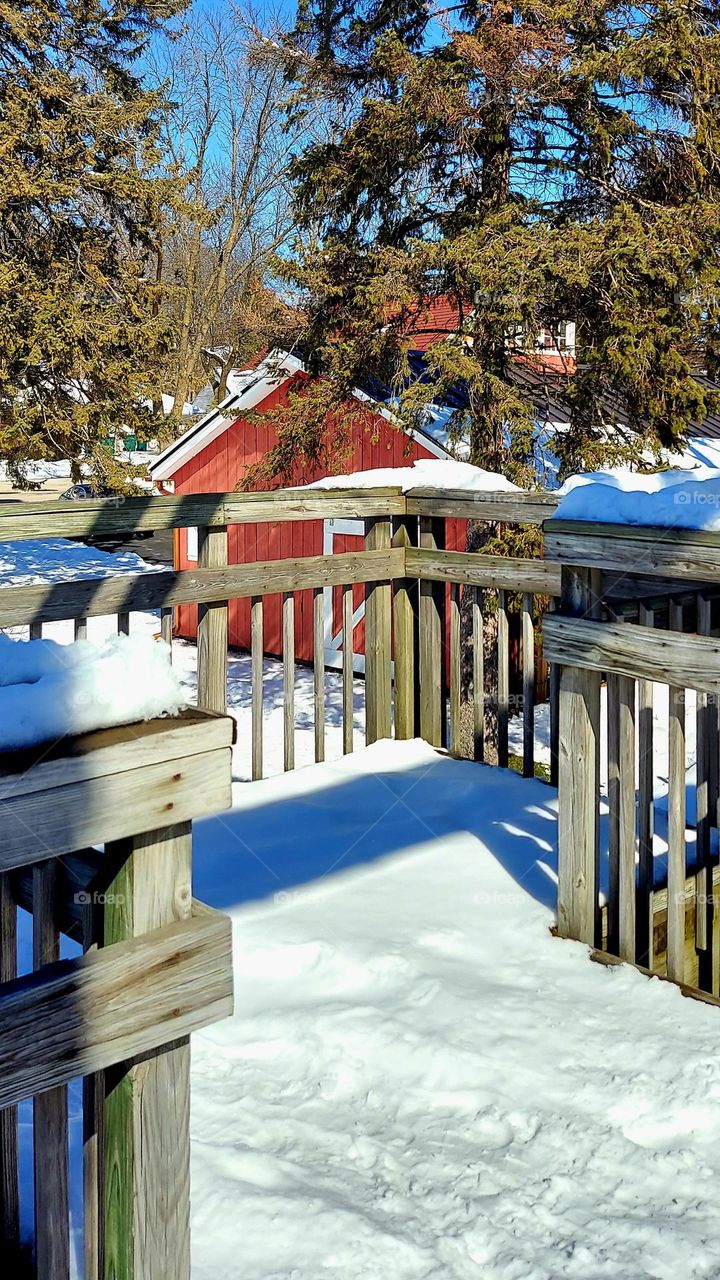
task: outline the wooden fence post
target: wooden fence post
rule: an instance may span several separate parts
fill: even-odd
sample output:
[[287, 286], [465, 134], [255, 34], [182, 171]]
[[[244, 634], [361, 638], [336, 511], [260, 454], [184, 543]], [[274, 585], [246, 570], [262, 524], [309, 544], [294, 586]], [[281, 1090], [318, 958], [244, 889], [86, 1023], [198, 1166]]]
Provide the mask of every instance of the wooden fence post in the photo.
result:
[[[557, 921], [559, 934], [594, 946], [599, 943], [599, 843], [598, 818], [600, 711], [600, 673], [566, 665], [561, 672], [559, 698], [559, 745], [558, 898]], [[562, 610], [571, 616], [594, 618], [599, 611], [597, 574], [589, 569], [562, 566]]]
[[[412, 739], [416, 732], [416, 708], [418, 704], [419, 684], [416, 678], [417, 633], [418, 614], [417, 610], [418, 588], [417, 580], [410, 578], [401, 578], [394, 581], [393, 611], [394, 667], [394, 701], [395, 735], [396, 739]], [[401, 517], [394, 521], [393, 546], [405, 548], [417, 545], [417, 517]]]
[[[442, 747], [445, 741], [446, 716], [445, 641], [445, 605], [446, 591], [445, 582], [420, 581], [419, 612], [420, 735], [432, 745]], [[420, 548], [435, 550], [444, 547], [444, 521], [440, 518], [420, 517]]]
[[[20, 1270], [19, 1238], [18, 1112], [16, 1105], [0, 1110], [0, 1248], [9, 1275]], [[5, 983], [17, 977], [17, 909], [12, 892], [10, 873], [0, 874], [0, 982]]]
[[[370, 744], [382, 738], [390, 737], [392, 732], [391, 677], [391, 584], [387, 582], [369, 582], [366, 587], [365, 636], [366, 743]], [[366, 521], [365, 550], [387, 550], [391, 544], [391, 525], [388, 519], [372, 519]]]
[[[142, 1058], [108, 1069], [104, 1074], [102, 1241], [104, 1280], [190, 1280], [189, 1219], [189, 1042], [186, 1037]], [[190, 917], [191, 911], [191, 824], [183, 823], [107, 846], [110, 859], [125, 858], [106, 891], [102, 943], [108, 945]]]
[[[197, 657], [198, 671], [198, 706], [204, 709], [220, 712], [226, 711], [227, 685], [228, 601], [198, 605]], [[226, 526], [199, 526], [198, 531], [198, 568], [225, 568], [228, 562], [228, 539]]]

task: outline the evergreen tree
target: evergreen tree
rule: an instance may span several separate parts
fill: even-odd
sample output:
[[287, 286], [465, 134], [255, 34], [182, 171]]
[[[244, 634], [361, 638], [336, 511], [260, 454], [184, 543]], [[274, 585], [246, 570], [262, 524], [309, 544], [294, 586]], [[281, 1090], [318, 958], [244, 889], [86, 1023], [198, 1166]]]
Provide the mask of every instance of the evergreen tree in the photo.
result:
[[97, 474], [112, 473], [111, 455], [101, 442], [123, 425], [145, 436], [156, 425], [146, 401], [158, 394], [152, 374], [169, 341], [155, 283], [164, 204], [172, 194], [173, 182], [158, 176], [158, 95], [144, 89], [137, 61], [150, 38], [184, 3], [179, 0], [0, 0], [0, 152], [3, 180], [0, 186], [0, 454], [20, 478], [24, 460], [40, 458], [89, 458]]
[[[441, 390], [464, 382], [468, 401], [455, 414], [454, 429], [470, 441], [472, 460], [531, 483], [534, 409], [512, 375], [511, 334], [530, 360], [541, 328], [576, 321], [578, 368], [561, 392], [572, 407], [572, 427], [555, 442], [563, 470], [639, 457], [640, 451], [671, 444], [712, 405], [692, 373], [694, 366], [715, 371], [720, 233], [720, 7], [715, 0], [662, 0], [639, 7], [610, 0], [471, 0], [435, 9], [416, 0], [302, 0], [297, 30], [290, 41], [288, 65], [296, 82], [295, 110], [309, 94], [325, 96], [330, 116], [328, 138], [307, 148], [294, 165], [302, 236], [294, 278], [307, 291], [311, 321], [307, 347], [341, 399], [355, 382], [371, 373], [395, 389], [400, 415], [411, 423]], [[428, 351], [426, 376], [413, 375], [406, 354], [433, 301], [442, 297], [455, 307], [445, 335]], [[606, 433], [608, 395], [619, 401], [634, 431], [622, 437]], [[315, 449], [321, 420], [309, 397], [304, 449]], [[297, 420], [286, 429], [298, 437]]]

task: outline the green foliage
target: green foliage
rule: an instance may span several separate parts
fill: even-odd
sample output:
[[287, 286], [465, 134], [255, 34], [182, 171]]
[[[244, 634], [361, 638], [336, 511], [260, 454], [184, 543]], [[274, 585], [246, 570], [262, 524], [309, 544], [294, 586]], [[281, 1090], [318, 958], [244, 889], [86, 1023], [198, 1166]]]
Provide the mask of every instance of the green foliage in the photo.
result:
[[[720, 8], [716, 0], [660, 0], [640, 8], [610, 0], [500, 0], [437, 8], [409, 0], [303, 0], [287, 63], [298, 86], [292, 102], [324, 95], [331, 123], [326, 139], [307, 146], [294, 165], [298, 216], [303, 230], [291, 276], [307, 295], [314, 368], [327, 374], [339, 403], [368, 370], [396, 391], [400, 416], [409, 426], [422, 418], [427, 402], [441, 389], [464, 380], [470, 400], [452, 426], [470, 440], [472, 460], [531, 482], [533, 407], [511, 376], [511, 360], [521, 354], [532, 363], [540, 329], [571, 319], [577, 323], [578, 373], [568, 369], [562, 394], [572, 407], [572, 427], [555, 441], [563, 471], [645, 457], [679, 441], [685, 428], [716, 404], [692, 376], [693, 368], [717, 369], [720, 254]], [[429, 358], [432, 378], [412, 381], [405, 358], [419, 315], [440, 297], [452, 300], [457, 314]], [[608, 438], [608, 397], [614, 397], [630, 430]], [[513, 355], [507, 335], [523, 334]]]
[[0, 151], [3, 179], [0, 189], [0, 454], [16, 472], [26, 458], [90, 458], [96, 472], [112, 478], [113, 460], [100, 442], [124, 424], [143, 440], [157, 428], [157, 418], [142, 402], [158, 395], [153, 374], [170, 341], [158, 294], [156, 262], [165, 205], [174, 198], [174, 183], [158, 177], [158, 95], [143, 89], [136, 62], [151, 35], [185, 4], [181, 0], [0, 0]]

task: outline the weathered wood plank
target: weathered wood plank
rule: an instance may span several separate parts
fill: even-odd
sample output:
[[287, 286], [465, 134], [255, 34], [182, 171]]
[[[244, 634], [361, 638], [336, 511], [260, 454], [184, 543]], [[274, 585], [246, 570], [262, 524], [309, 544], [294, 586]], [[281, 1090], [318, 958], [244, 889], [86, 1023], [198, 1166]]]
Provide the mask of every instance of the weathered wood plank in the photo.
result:
[[461, 729], [460, 718], [461, 690], [460, 686], [461, 676], [461, 655], [460, 651], [461, 633], [460, 602], [460, 586], [454, 582], [451, 587], [450, 598], [450, 727], [451, 734], [450, 745], [453, 754], [461, 755]]
[[499, 491], [495, 493], [470, 493], [466, 490], [449, 490], [440, 495], [434, 489], [419, 487], [406, 492], [408, 514], [510, 523], [531, 524], [540, 524], [549, 518], [557, 507], [558, 499], [551, 495], [538, 493], [514, 493]]
[[609, 672], [606, 687], [607, 751], [607, 776], [609, 819], [608, 842], [608, 892], [607, 915], [607, 950], [614, 954], [619, 954], [619, 923], [620, 803], [619, 799], [620, 777], [620, 737], [619, 733], [620, 711], [620, 676]]
[[172, 647], [174, 620], [174, 609], [171, 607], [163, 607], [160, 611], [161, 615], [160, 624], [160, 631], [162, 640], [170, 647], [171, 662], [172, 660]]
[[[594, 945], [600, 940], [599, 881], [599, 828], [598, 815], [600, 731], [600, 673], [568, 665], [561, 671], [558, 716], [559, 729], [558, 772], [558, 930], [560, 934]], [[561, 609], [577, 618], [593, 617], [599, 610], [597, 575], [592, 570], [571, 566], [563, 569]]]
[[484, 593], [480, 587], [471, 588], [473, 592], [472, 607], [473, 684], [473, 727], [474, 759], [480, 761], [484, 759], [485, 725], [484, 649], [484, 626], [483, 619]]
[[[651, 680], [638, 680], [638, 763], [639, 767], [638, 790], [638, 867], [637, 890], [637, 960], [639, 964], [652, 966], [653, 959], [652, 952], [653, 935], [652, 928], [654, 873], [653, 842], [654, 837], [653, 700], [653, 685]], [[650, 628], [655, 624], [652, 610], [640, 605], [640, 624]]]
[[316, 586], [313, 593], [313, 672], [314, 694], [314, 743], [316, 764], [325, 760], [325, 667], [324, 644], [324, 590]]
[[619, 712], [618, 733], [619, 755], [618, 820], [619, 836], [618, 859], [618, 947], [620, 957], [634, 962], [636, 958], [636, 910], [635, 893], [636, 871], [635, 815], [635, 681], [627, 677], [618, 677], [619, 687]]
[[[198, 610], [197, 643], [197, 700], [200, 707], [220, 712], [225, 712], [227, 700], [228, 601], [219, 598], [213, 602], [200, 604]], [[198, 563], [201, 570], [224, 570], [228, 562], [228, 540], [226, 527], [198, 526]]]
[[609, 671], [639, 679], [647, 679], [672, 684], [678, 672], [682, 672], [688, 687], [713, 692], [720, 683], [720, 647], [715, 639], [698, 636], [653, 630], [631, 623], [599, 623], [551, 614], [544, 619], [544, 653], [548, 660], [599, 671]]
[[7, 504], [0, 513], [0, 540], [18, 540], [56, 536], [80, 538], [102, 533], [201, 526], [219, 526], [234, 523], [320, 519], [347, 515], [357, 517], [406, 514], [405, 496], [398, 489], [390, 487], [371, 490], [280, 490], [265, 492], [171, 495], [154, 495], [117, 501], [110, 499], [87, 500], [81, 503], [15, 504]]
[[632, 527], [585, 522], [573, 522], [550, 519], [544, 526], [544, 547], [546, 560], [570, 564], [581, 564], [606, 570], [624, 570], [630, 573], [654, 576], [659, 574], [682, 581], [689, 579], [704, 582], [720, 582], [720, 533], [706, 531], [636, 526]]
[[[696, 884], [695, 940], [700, 957], [700, 985], [712, 991], [712, 973], [713, 969], [712, 946], [713, 911], [712, 884], [710, 870], [710, 789], [711, 695], [699, 691], [696, 695], [696, 862], [698, 869]], [[708, 636], [711, 629], [710, 604], [708, 599], [699, 594], [696, 603], [698, 633]]]
[[534, 713], [535, 681], [535, 638], [532, 614], [533, 603], [532, 594], [525, 593], [522, 600], [521, 628], [523, 697], [523, 776], [534, 777], [534, 754], [535, 736]]
[[108, 615], [122, 611], [142, 611], [189, 603], [220, 601], [348, 583], [389, 580], [405, 573], [404, 551], [398, 547], [374, 552], [355, 552], [235, 565], [89, 579], [27, 587], [7, 587], [0, 589], [0, 628], [30, 623], [35, 618], [52, 621], [84, 616]]
[[79, 616], [74, 618], [74, 640], [83, 640], [87, 639], [87, 617], [83, 616]]
[[[679, 981], [684, 981], [685, 901], [686, 857], [685, 843], [686, 811], [685, 787], [686, 783], [685, 720], [685, 688], [670, 684], [669, 693], [668, 768], [668, 874], [667, 967], [668, 976]], [[670, 604], [670, 625], [676, 632], [682, 632], [682, 607]], [[682, 665], [675, 670], [684, 671]]]
[[0, 800], [0, 870], [8, 870], [31, 861], [39, 861], [89, 845], [119, 839], [139, 831], [155, 829], [170, 816], [179, 821], [215, 813], [230, 806], [229, 748], [149, 765], [134, 771], [81, 781], [37, 793], [30, 793]]
[[[39, 1276], [51, 1277], [55, 1280], [69, 1280], [70, 1268], [68, 1158], [68, 1102], [66, 1085], [58, 1085], [33, 1098], [34, 1189], [35, 1195], [35, 1257]], [[54, 861], [49, 861], [33, 868], [33, 966], [36, 971], [59, 960], [60, 935], [55, 923], [56, 879]]]
[[232, 1013], [231, 925], [228, 918], [205, 909], [196, 914], [194, 903], [192, 918], [117, 944], [112, 951], [100, 948], [72, 960], [62, 960], [46, 974], [27, 974], [9, 984], [0, 1001], [0, 1106], [5, 1107], [44, 1090], [148, 1052]]
[[295, 765], [295, 600], [292, 592], [288, 592], [283, 595], [282, 614], [283, 642], [283, 755], [285, 772], [292, 770]]
[[[106, 1072], [103, 1124], [103, 1176], [104, 1198], [102, 1220], [104, 1267], [107, 1280], [136, 1280], [157, 1275], [189, 1276], [189, 1045], [186, 1039], [138, 1062], [125, 1062]], [[139, 937], [165, 925], [189, 921], [191, 912], [191, 849], [189, 822], [151, 833], [105, 850], [109, 858], [121, 862], [105, 902], [103, 941], [106, 947]]]
[[252, 780], [262, 779], [263, 774], [263, 677], [264, 639], [263, 616], [263, 601], [261, 597], [253, 597], [251, 608], [251, 725], [252, 747], [251, 772]]
[[[366, 708], [366, 742], [370, 744], [382, 738], [389, 738], [392, 732], [391, 643], [391, 586], [389, 582], [371, 581], [366, 587], [365, 624], [365, 686]], [[372, 551], [391, 549], [391, 523], [383, 518], [366, 521], [365, 550]]]
[[117, 614], [117, 630], [118, 634], [130, 635], [130, 613], [125, 611], [124, 611]]
[[498, 765], [504, 768], [508, 766], [509, 688], [509, 624], [506, 591], [498, 591], [497, 623], [497, 699]]
[[429, 548], [408, 547], [406, 551], [406, 571], [422, 580], [441, 581], [471, 585], [491, 589], [554, 595], [560, 592], [560, 567], [541, 560], [499, 557], [473, 552], [440, 551]]
[[0, 753], [0, 795], [4, 799], [141, 768], [147, 765], [165, 762], [233, 745], [234, 720], [195, 708], [186, 708], [175, 716], [89, 732], [51, 745], [43, 744], [25, 751]]
[[43, 634], [43, 623], [40, 621], [30, 622], [29, 629], [29, 639], [32, 640], [41, 639]]
[[343, 736], [343, 753], [348, 754], [353, 751], [354, 739], [354, 678], [353, 655], [353, 595], [352, 586], [346, 584], [342, 591], [342, 630], [343, 634], [342, 665], [342, 714]]
[[[420, 692], [420, 734], [424, 740], [435, 746], [444, 746], [445, 710], [444, 617], [445, 587], [429, 580], [419, 582], [419, 670]], [[420, 543], [422, 548], [435, 551], [444, 538], [444, 528], [441, 521], [422, 516], [420, 520]]]
[[[393, 597], [394, 685], [394, 729], [396, 739], [412, 739], [415, 735], [415, 707], [416, 701], [415, 672], [415, 647], [417, 583], [413, 578], [403, 577], [395, 580]], [[393, 546], [407, 549], [411, 547], [412, 526], [417, 537], [417, 520], [407, 519], [402, 521], [396, 521], [393, 536]]]

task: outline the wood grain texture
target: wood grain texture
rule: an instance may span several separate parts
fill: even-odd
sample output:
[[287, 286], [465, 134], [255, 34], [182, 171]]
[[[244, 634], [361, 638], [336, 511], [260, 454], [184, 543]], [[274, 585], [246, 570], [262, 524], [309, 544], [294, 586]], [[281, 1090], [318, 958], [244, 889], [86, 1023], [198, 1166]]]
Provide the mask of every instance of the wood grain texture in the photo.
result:
[[253, 782], [263, 777], [263, 659], [264, 652], [263, 631], [263, 601], [261, 597], [253, 597], [251, 608], [251, 725], [252, 747], [251, 775]]
[[540, 524], [549, 518], [557, 507], [558, 499], [549, 494], [531, 493], [469, 493], [465, 490], [449, 490], [438, 496], [437, 490], [419, 487], [406, 493], [407, 513], [431, 517], [449, 517], [496, 522], [527, 524]]
[[[445, 714], [444, 695], [445, 684], [444, 641], [444, 616], [445, 588], [427, 579], [419, 582], [419, 671], [420, 693], [420, 736], [430, 744], [438, 747], [444, 745]], [[423, 516], [420, 520], [420, 544], [423, 549], [435, 551], [443, 536], [442, 522]]]
[[163, 607], [161, 610], [160, 631], [162, 640], [170, 647], [170, 659], [172, 663], [172, 648], [174, 617], [174, 611], [172, 607]]
[[162, 608], [189, 603], [203, 604], [277, 593], [357, 582], [386, 581], [403, 574], [406, 567], [402, 549], [389, 548], [375, 553], [357, 552], [213, 567], [88, 579], [29, 587], [7, 587], [0, 594], [0, 628], [27, 623], [36, 618], [46, 621]]
[[[392, 736], [391, 645], [391, 587], [389, 582], [371, 581], [366, 585], [365, 626], [365, 686], [366, 708], [366, 740], [368, 744]], [[391, 523], [384, 518], [366, 521], [365, 544], [366, 551], [387, 551], [391, 545]]]
[[[228, 609], [226, 600], [220, 597], [213, 602], [200, 604], [198, 610], [197, 645], [197, 700], [200, 707], [219, 712], [226, 711], [227, 693]], [[198, 563], [201, 570], [224, 570], [228, 562], [228, 540], [226, 527], [199, 526], [198, 531]]]
[[77, 848], [120, 838], [157, 827], [170, 818], [180, 821], [215, 813], [230, 806], [230, 749], [226, 748], [120, 773], [0, 800], [0, 869], [7, 870], [27, 863], [71, 852]]
[[555, 595], [560, 591], [560, 567], [542, 560], [498, 557], [475, 552], [440, 551], [429, 548], [408, 547], [406, 551], [406, 572], [422, 580], [443, 581], [494, 589]]
[[74, 618], [74, 640], [83, 640], [87, 638], [87, 617], [83, 616], [79, 616]]
[[535, 638], [532, 614], [533, 602], [532, 595], [527, 593], [522, 597], [521, 628], [523, 700], [523, 776], [528, 777], [534, 776], [534, 754], [535, 736], [534, 713], [535, 685]]
[[83, 782], [110, 774], [118, 774], [232, 745], [234, 738], [234, 722], [231, 718], [188, 707], [173, 717], [162, 717], [139, 723], [98, 730], [64, 739], [56, 744], [42, 744], [27, 751], [0, 753], [0, 796], [6, 798], [44, 791], [54, 787]]
[[713, 638], [653, 630], [631, 623], [600, 623], [550, 614], [544, 620], [544, 652], [547, 660], [574, 665], [602, 672], [609, 671], [639, 679], [653, 680], [671, 685], [681, 671], [687, 687], [714, 692], [720, 682], [720, 647]]
[[71, 960], [61, 960], [46, 976], [25, 975], [11, 983], [0, 1001], [0, 1106], [10, 1105], [43, 1090], [147, 1052], [227, 1016], [232, 1010], [231, 927], [228, 919], [193, 902], [193, 918], [118, 944], [112, 951], [100, 949]]
[[117, 614], [117, 630], [119, 634], [130, 635], [130, 613], [124, 611]]
[[[671, 684], [669, 690], [668, 756], [668, 869], [667, 968], [668, 976], [678, 981], [684, 981], [686, 849], [686, 790], [685, 709], [685, 688]], [[670, 607], [670, 625], [677, 634], [682, 632], [683, 622], [682, 606], [673, 602]], [[672, 639], [680, 644], [686, 643], [686, 638], [679, 634]], [[677, 666], [677, 672], [684, 671], [683, 666]]]
[[[652, 946], [653, 934], [652, 928], [654, 873], [653, 841], [654, 837], [654, 776], [653, 759], [654, 737], [653, 712], [653, 682], [648, 680], [638, 680], [638, 868], [637, 891], [637, 962], [642, 965], [653, 966]], [[650, 628], [654, 625], [653, 611], [641, 605], [639, 616], [641, 625]]]
[[314, 696], [314, 737], [315, 763], [323, 762], [325, 758], [325, 666], [324, 643], [324, 590], [317, 586], [313, 592], [313, 674]]
[[[696, 862], [698, 869], [696, 885], [695, 937], [697, 950], [703, 953], [710, 952], [712, 944], [713, 910], [712, 883], [710, 871], [710, 772], [711, 738], [716, 729], [712, 715], [712, 695], [698, 691], [696, 699]], [[699, 594], [696, 601], [697, 630], [699, 634], [709, 636], [711, 629], [711, 615], [710, 600]], [[703, 954], [701, 984], [712, 990], [712, 956]]]
[[117, 501], [100, 499], [74, 504], [53, 502], [46, 504], [8, 504], [0, 513], [0, 540], [20, 540], [47, 537], [86, 537], [100, 533], [207, 526], [220, 526], [232, 523], [250, 523], [321, 519], [332, 516], [403, 515], [406, 510], [405, 498], [398, 488], [380, 488], [373, 490], [281, 490], [259, 493], [188, 494], [167, 496], [154, 495]]
[[450, 653], [449, 657], [450, 677], [450, 747], [453, 753], [459, 756], [462, 748], [460, 716], [461, 692], [460, 684], [461, 678], [461, 647], [460, 586], [453, 582], [450, 593]]
[[619, 711], [618, 735], [619, 753], [618, 823], [619, 834], [618, 855], [618, 944], [620, 957], [634, 962], [636, 958], [636, 920], [635, 885], [636, 881], [635, 800], [635, 681], [627, 677], [618, 677], [619, 687], [618, 707]]
[[503, 768], [508, 767], [509, 690], [509, 626], [507, 596], [506, 591], [499, 591], [498, 596], [497, 621], [497, 699], [498, 765]]
[[283, 622], [283, 754], [285, 771], [293, 770], [295, 763], [295, 603], [293, 594], [289, 592], [283, 596], [282, 616]]
[[[416, 648], [415, 641], [417, 625], [417, 581], [410, 577], [401, 577], [394, 582], [393, 602], [394, 694], [394, 730], [396, 739], [412, 739], [415, 735], [416, 683]], [[412, 546], [411, 540], [413, 536], [417, 537], [417, 520], [406, 519], [395, 522], [392, 545], [406, 550]]]
[[[558, 704], [558, 933], [593, 945], [600, 940], [599, 881], [599, 825], [598, 816], [600, 729], [600, 673], [569, 665], [561, 671]], [[575, 566], [563, 566], [561, 609], [572, 617], [561, 619], [568, 624], [579, 625], [578, 618], [593, 617], [599, 611], [598, 575], [591, 570]], [[552, 615], [545, 618], [545, 625], [557, 619]]]
[[353, 751], [354, 741], [354, 679], [353, 656], [353, 595], [352, 586], [346, 584], [342, 589], [342, 624], [343, 644], [342, 667], [342, 715], [343, 737], [343, 753], [348, 754]]
[[605, 570], [625, 571], [635, 575], [663, 576], [682, 581], [689, 579], [702, 582], [720, 582], [720, 534], [716, 532], [653, 527], [608, 525], [592, 522], [571, 522], [551, 519], [544, 526], [545, 559], [564, 564], [580, 564]]
[[[68, 1145], [68, 1102], [66, 1085], [60, 1084], [33, 1098], [34, 1193], [35, 1201], [35, 1257], [39, 1276], [50, 1277], [54, 1280], [69, 1280], [70, 1272]], [[54, 964], [60, 957], [60, 934], [55, 923], [56, 879], [54, 860], [33, 867], [33, 968], [37, 971]]]
[[[190, 1280], [189, 1203], [189, 1042], [185, 1039], [107, 1073], [103, 1125], [104, 1198], [103, 1219], [103, 1245], [105, 1280], [149, 1280], [153, 1277], [177, 1276], [179, 1280]], [[142, 938], [163, 927], [191, 922], [191, 839], [189, 822], [137, 837], [120, 849], [107, 849], [109, 857], [123, 860], [104, 907], [104, 943], [108, 946]]]
[[483, 619], [484, 597], [482, 588], [473, 587], [472, 612], [473, 678], [473, 731], [474, 759], [480, 761], [484, 760], [485, 726], [484, 644], [484, 623]]
[[42, 621], [34, 621], [29, 624], [29, 639], [32, 640], [41, 639], [43, 634], [43, 626]]

